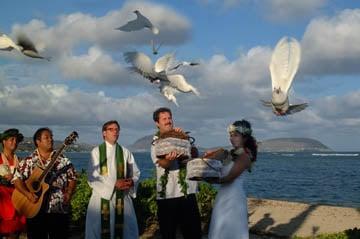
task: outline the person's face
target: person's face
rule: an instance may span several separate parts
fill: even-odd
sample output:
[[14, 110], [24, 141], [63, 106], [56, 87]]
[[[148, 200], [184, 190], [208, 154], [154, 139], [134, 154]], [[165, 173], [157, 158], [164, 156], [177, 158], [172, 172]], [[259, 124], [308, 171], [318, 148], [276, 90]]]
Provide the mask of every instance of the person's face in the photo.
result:
[[116, 123], [114, 123], [107, 126], [105, 131], [103, 131], [103, 136], [104, 140], [112, 144], [116, 144], [114, 143], [118, 140], [120, 132], [120, 128], [118, 127]]
[[159, 114], [159, 118], [158, 122], [156, 122], [157, 127], [159, 128], [160, 132], [167, 132], [173, 129], [173, 122], [171, 114], [168, 112], [162, 112]]
[[37, 139], [36, 141], [39, 149], [45, 151], [52, 151], [53, 147], [53, 137], [51, 133], [48, 131], [46, 130], [41, 133], [40, 139]]
[[2, 141], [4, 149], [6, 149], [12, 152], [14, 152], [16, 150], [18, 143], [17, 144], [17, 139], [15, 136], [11, 137], [10, 137]]
[[234, 148], [238, 148], [243, 146], [243, 138], [241, 134], [239, 132], [235, 131], [230, 133], [230, 141]]

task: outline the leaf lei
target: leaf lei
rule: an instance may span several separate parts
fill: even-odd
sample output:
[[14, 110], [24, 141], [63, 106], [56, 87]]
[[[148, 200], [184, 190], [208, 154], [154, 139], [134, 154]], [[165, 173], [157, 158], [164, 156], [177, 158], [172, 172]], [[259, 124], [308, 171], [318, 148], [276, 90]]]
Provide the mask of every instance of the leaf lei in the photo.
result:
[[161, 190], [162, 191], [158, 192], [160, 197], [165, 198], [166, 196], [166, 186], [168, 182], [169, 169], [165, 169], [164, 173], [160, 178]]

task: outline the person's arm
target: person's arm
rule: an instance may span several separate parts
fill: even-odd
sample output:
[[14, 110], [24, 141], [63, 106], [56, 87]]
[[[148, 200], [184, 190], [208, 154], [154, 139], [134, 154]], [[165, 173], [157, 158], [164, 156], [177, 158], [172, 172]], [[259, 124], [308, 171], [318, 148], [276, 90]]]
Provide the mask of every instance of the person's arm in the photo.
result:
[[247, 169], [250, 167], [251, 163], [251, 162], [248, 155], [246, 153], [242, 153], [234, 162], [232, 167], [227, 175], [219, 179], [219, 183], [223, 184], [224, 183], [229, 183], [231, 182], [239, 176]]
[[25, 184], [21, 179], [18, 178], [13, 181], [15, 188], [25, 196], [27, 197], [30, 202], [35, 203], [38, 201], [38, 196], [37, 196], [33, 193], [30, 192], [27, 188]]
[[31, 169], [31, 167], [27, 160], [25, 159], [22, 163], [21, 165], [17, 165], [13, 178], [11, 181], [11, 183], [13, 183], [16, 189], [26, 197], [27, 197], [30, 202], [35, 203], [38, 201], [38, 196], [34, 193], [29, 191], [27, 187], [24, 182], [30, 175]]
[[[75, 191], [77, 182], [77, 178], [75, 169], [72, 165], [67, 171], [67, 177], [68, 183], [66, 189], [65, 187], [64, 196], [64, 203], [66, 204], [70, 203], [72, 197]], [[69, 162], [68, 160], [68, 164], [71, 164], [70, 160]]]
[[175, 160], [181, 155], [179, 155], [174, 151], [167, 154], [166, 154], [164, 158], [156, 160], [160, 167], [161, 167], [165, 169], [169, 168], [173, 160]]
[[68, 180], [68, 185], [65, 190], [64, 197], [64, 204], [69, 204], [73, 195], [74, 191], [75, 193], [76, 184], [76, 180], [70, 180], [69, 182]]

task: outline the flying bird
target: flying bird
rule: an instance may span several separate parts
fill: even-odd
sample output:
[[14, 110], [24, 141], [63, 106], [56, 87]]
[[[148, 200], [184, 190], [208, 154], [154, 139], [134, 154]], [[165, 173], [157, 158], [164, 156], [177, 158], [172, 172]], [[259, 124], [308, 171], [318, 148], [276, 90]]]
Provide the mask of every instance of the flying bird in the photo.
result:
[[45, 57], [40, 55], [37, 50], [34, 44], [26, 35], [22, 34], [20, 34], [17, 39], [18, 42], [17, 43], [21, 48], [21, 52], [25, 55], [29, 57], [43, 59], [50, 61], [51, 57]]
[[0, 50], [7, 51], [12, 51], [14, 49], [21, 51], [20, 47], [9, 37], [5, 34], [0, 32]]
[[161, 42], [157, 47], [156, 45], [154, 41], [155, 40], [151, 40], [152, 49], [152, 53], [155, 55], [157, 55], [160, 48], [162, 44]]
[[6, 34], [0, 33], [0, 50], [7, 51], [17, 50], [23, 54], [29, 57], [36, 58], [45, 59], [49, 61], [51, 59], [48, 57], [44, 57], [40, 55], [39, 54], [32, 41], [29, 39], [23, 34], [18, 35], [17, 39], [17, 43], [16, 43], [9, 37]]
[[292, 105], [289, 102], [288, 93], [298, 69], [300, 63], [301, 57], [301, 48], [299, 43], [296, 39], [292, 38], [283, 37], [277, 44], [272, 55], [271, 60], [269, 67], [271, 75], [272, 85], [272, 96], [271, 101], [262, 101], [263, 105], [267, 106], [272, 108], [273, 113], [279, 116], [282, 116], [295, 113], [304, 110], [308, 105], [307, 103]]
[[170, 68], [169, 71], [172, 71], [177, 69], [182, 66], [193, 66], [200, 65], [200, 63], [195, 62], [191, 62], [183, 61], [177, 64], [173, 67]]
[[128, 32], [132, 31], [136, 31], [140, 30], [144, 28], [149, 28], [152, 32], [152, 33], [156, 35], [159, 34], [159, 29], [154, 26], [153, 25], [150, 20], [143, 15], [141, 14], [139, 10], [135, 10], [134, 13], [136, 14], [137, 18], [134, 20], [128, 22], [124, 25], [120, 27], [116, 28], [116, 30], [119, 30]]
[[174, 54], [170, 53], [165, 55], [161, 57], [153, 64], [150, 58], [146, 54], [139, 52], [125, 52], [124, 57], [126, 62], [132, 64], [131, 70], [138, 73], [144, 77], [148, 79], [153, 83], [159, 84], [159, 88], [161, 93], [170, 101], [178, 105], [176, 99], [175, 94], [179, 92], [186, 93], [193, 93], [198, 96], [200, 95], [198, 91], [195, 87], [188, 83], [183, 75], [179, 74], [173, 74], [169, 73], [169, 67], [174, 58]]

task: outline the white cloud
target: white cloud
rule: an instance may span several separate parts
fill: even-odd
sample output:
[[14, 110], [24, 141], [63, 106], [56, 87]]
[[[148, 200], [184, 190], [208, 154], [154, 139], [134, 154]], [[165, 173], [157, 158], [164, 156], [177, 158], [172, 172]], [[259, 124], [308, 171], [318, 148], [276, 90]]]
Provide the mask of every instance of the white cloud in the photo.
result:
[[[6, 124], [10, 122], [15, 125], [19, 124], [36, 125], [95, 125], [101, 122], [104, 122], [110, 119], [117, 119], [127, 125], [127, 127], [142, 128], [142, 118], [146, 118], [146, 115], [151, 114], [153, 107], [160, 105], [159, 97], [147, 94], [142, 94], [126, 98], [119, 99], [108, 97], [102, 92], [89, 93], [76, 90], [70, 90], [66, 85], [32, 85], [24, 87], [8, 86], [0, 91], [0, 113], [1, 115], [0, 124]], [[134, 123], [133, 119], [137, 119], [141, 126]]]
[[323, 17], [312, 20], [308, 26], [305, 32], [301, 43], [303, 52], [303, 70], [309, 74], [319, 74], [323, 75], [338, 74], [356, 74], [360, 73], [360, 45], [356, 43], [360, 41], [360, 9], [347, 9], [332, 17]]
[[89, 49], [87, 54], [78, 56], [63, 56], [58, 60], [58, 64], [61, 71], [66, 78], [73, 79], [85, 79], [97, 84], [126, 85], [134, 85], [137, 81], [133, 80], [130, 72], [120, 64], [114, 61], [111, 56], [107, 54], [97, 47], [94, 46]]
[[52, 26], [48, 26], [45, 22], [35, 19], [25, 24], [14, 24], [12, 35], [15, 36], [19, 32], [25, 32], [35, 43], [40, 50], [44, 50], [48, 53], [55, 57], [64, 53], [69, 53], [77, 45], [87, 43], [91, 45], [97, 45], [104, 49], [115, 50], [123, 49], [131, 45], [148, 45], [150, 41], [155, 36], [147, 29], [134, 32], [124, 32], [114, 29], [137, 17], [133, 12], [136, 8], [139, 10], [151, 20], [160, 30], [160, 34], [154, 39], [167, 45], [174, 45], [184, 43], [189, 37], [191, 26], [189, 20], [182, 16], [172, 9], [158, 4], [139, 1], [128, 1], [121, 9], [110, 11], [105, 15], [99, 17], [79, 12], [69, 14], [60, 16], [57, 23]]

